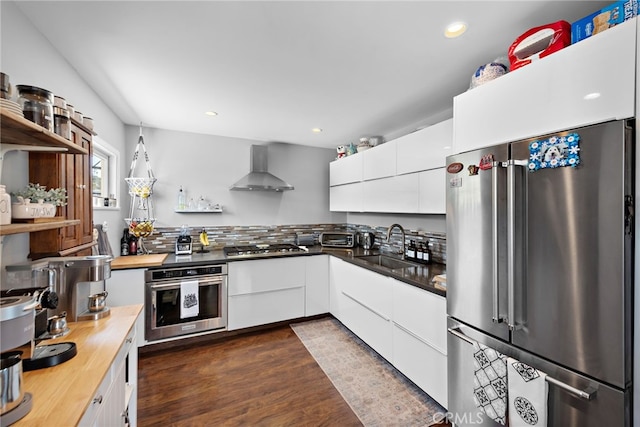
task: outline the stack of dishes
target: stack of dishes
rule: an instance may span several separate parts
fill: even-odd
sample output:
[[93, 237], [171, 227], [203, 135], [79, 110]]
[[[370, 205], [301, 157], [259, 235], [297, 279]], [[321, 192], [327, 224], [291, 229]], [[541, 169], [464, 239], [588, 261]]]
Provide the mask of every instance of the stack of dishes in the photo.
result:
[[14, 114], [16, 114], [22, 117], [24, 117], [23, 111], [18, 103], [7, 99], [0, 98], [0, 107], [1, 107]]

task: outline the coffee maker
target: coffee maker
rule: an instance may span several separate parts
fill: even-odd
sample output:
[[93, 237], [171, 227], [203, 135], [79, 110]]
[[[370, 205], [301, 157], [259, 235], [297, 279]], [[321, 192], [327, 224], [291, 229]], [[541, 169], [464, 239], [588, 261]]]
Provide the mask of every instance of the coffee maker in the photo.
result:
[[[66, 318], [73, 322], [85, 320], [96, 320], [110, 315], [110, 309], [106, 305], [99, 310], [94, 310], [90, 304], [93, 291], [95, 286], [101, 286], [101, 291], [105, 290], [105, 280], [111, 277], [111, 257], [107, 255], [94, 255], [81, 257], [60, 257], [40, 259], [40, 260], [7, 266], [8, 280], [20, 282], [20, 275], [30, 275], [33, 287], [40, 288], [46, 284], [52, 288], [57, 295], [57, 305], [53, 307], [48, 307], [48, 316], [62, 316], [66, 313]], [[41, 272], [47, 273], [46, 283], [42, 277]]]
[[0, 333], [2, 337], [0, 341], [0, 414], [3, 426], [13, 424], [28, 414], [32, 408], [32, 394], [24, 392], [22, 378], [23, 368], [22, 364], [23, 358], [23, 352], [16, 349], [22, 347], [33, 348], [33, 337], [34, 311], [37, 304], [36, 300], [31, 296], [12, 296], [10, 297], [0, 297]]

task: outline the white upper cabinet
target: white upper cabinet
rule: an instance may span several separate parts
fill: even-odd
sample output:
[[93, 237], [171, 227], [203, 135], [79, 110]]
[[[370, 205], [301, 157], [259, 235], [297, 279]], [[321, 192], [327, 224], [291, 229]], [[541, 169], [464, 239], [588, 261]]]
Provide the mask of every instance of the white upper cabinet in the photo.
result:
[[446, 172], [445, 168], [438, 168], [418, 173], [419, 183], [419, 199], [418, 204], [419, 208], [418, 213], [437, 214], [446, 214]]
[[363, 156], [359, 155], [351, 155], [334, 161], [330, 163], [330, 186], [352, 183], [362, 181], [363, 173]]
[[453, 151], [457, 153], [501, 143], [611, 120], [633, 117], [635, 110], [636, 34], [637, 17], [561, 50], [551, 55], [457, 96], [454, 99], [454, 144]]
[[411, 213], [418, 213], [419, 187], [418, 177], [417, 174], [408, 174], [363, 182], [362, 209], [365, 212]]
[[397, 170], [397, 174], [403, 174], [444, 167], [446, 163], [446, 156], [452, 154], [453, 132], [453, 119], [449, 119], [399, 138], [393, 141], [397, 143], [397, 153], [396, 158]]
[[363, 158], [363, 180], [368, 180], [389, 177], [396, 175], [396, 140], [394, 140], [367, 150], [361, 153], [361, 157]]

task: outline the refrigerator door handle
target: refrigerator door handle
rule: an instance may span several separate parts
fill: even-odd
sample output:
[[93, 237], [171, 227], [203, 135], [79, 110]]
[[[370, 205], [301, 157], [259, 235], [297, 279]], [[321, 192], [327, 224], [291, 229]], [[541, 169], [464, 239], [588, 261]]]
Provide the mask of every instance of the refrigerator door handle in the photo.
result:
[[[547, 375], [545, 378], [546, 382], [550, 383], [580, 398], [590, 401], [595, 399], [597, 392], [597, 390], [591, 387], [584, 390], [579, 389], [569, 385], [554, 378]], [[458, 338], [472, 345], [476, 345], [476, 341], [461, 332], [460, 328], [454, 327], [452, 328], [447, 328], [448, 332]]]
[[474, 345], [476, 342], [462, 333], [459, 328], [447, 328], [448, 332], [453, 335], [472, 345]]
[[502, 323], [505, 319], [500, 315], [499, 310], [499, 254], [498, 250], [499, 246], [499, 232], [498, 228], [499, 224], [499, 197], [498, 174], [498, 168], [503, 167], [502, 162], [493, 161], [492, 166], [492, 250], [492, 319], [494, 323]]
[[555, 385], [572, 394], [576, 396], [589, 401], [595, 399], [597, 392], [597, 390], [590, 388], [585, 390], [581, 390], [560, 381], [554, 378], [548, 376], [545, 378], [548, 383]]
[[512, 160], [507, 163], [507, 197], [508, 201], [507, 206], [507, 259], [508, 281], [507, 285], [508, 291], [507, 323], [510, 330], [515, 330], [521, 327], [517, 323], [515, 315], [515, 289], [517, 277], [516, 264], [516, 182], [516, 167], [525, 167], [529, 164], [527, 160]]

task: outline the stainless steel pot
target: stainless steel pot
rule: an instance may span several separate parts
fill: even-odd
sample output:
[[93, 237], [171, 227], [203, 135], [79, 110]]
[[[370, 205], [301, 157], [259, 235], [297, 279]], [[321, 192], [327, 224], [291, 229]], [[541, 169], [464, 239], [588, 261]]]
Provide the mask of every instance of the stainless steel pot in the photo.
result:
[[66, 311], [64, 311], [57, 315], [53, 316], [48, 319], [48, 330], [49, 334], [54, 335], [59, 334], [65, 331], [67, 327], [67, 321], [66, 317], [67, 315]]
[[0, 354], [0, 389], [1, 393], [0, 400], [0, 414], [4, 414], [12, 410], [22, 402], [24, 393], [22, 389], [22, 368], [21, 351], [11, 351]]
[[105, 291], [100, 293], [91, 295], [88, 298], [89, 302], [88, 304], [90, 312], [98, 312], [103, 310], [106, 306], [106, 298], [109, 292]]

